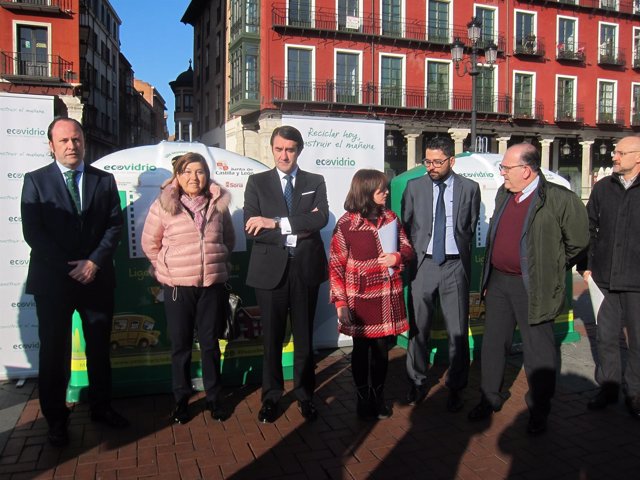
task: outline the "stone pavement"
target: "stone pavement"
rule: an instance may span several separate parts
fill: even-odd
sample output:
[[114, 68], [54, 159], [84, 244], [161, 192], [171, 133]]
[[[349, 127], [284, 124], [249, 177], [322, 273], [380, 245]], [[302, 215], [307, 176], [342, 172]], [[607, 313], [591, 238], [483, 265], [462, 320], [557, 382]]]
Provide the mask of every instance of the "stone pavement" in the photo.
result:
[[[640, 474], [640, 422], [628, 416], [622, 401], [602, 412], [589, 412], [585, 405], [594, 392], [592, 347], [594, 336], [593, 320], [588, 316], [588, 300], [576, 281], [576, 323], [582, 342], [561, 346], [561, 370], [547, 434], [532, 438], [525, 433], [528, 415], [524, 401], [526, 383], [519, 353], [511, 355], [505, 385], [512, 395], [502, 410], [486, 422], [468, 423], [466, 413], [478, 401], [479, 364], [472, 365], [469, 389], [464, 392], [465, 409], [457, 414], [447, 413], [443, 368], [433, 368], [433, 385], [425, 402], [415, 408], [402, 404], [406, 391], [404, 370], [405, 350], [392, 349], [386, 396], [395, 409], [392, 419], [373, 422], [359, 421], [355, 414], [355, 401], [347, 350], [321, 351], [317, 358], [318, 385], [316, 402], [321, 416], [315, 423], [306, 424], [290, 396], [283, 398], [283, 415], [273, 424], [259, 424], [256, 418], [261, 403], [258, 386], [225, 389], [226, 401], [234, 407], [234, 414], [222, 424], [201, 413], [205, 401], [200, 393], [192, 399], [193, 419], [188, 425], [170, 425], [167, 418], [173, 402], [168, 394], [114, 400], [114, 406], [133, 421], [132, 427], [119, 433], [89, 422], [86, 405], [76, 405], [71, 416], [71, 444], [63, 449], [50, 447], [46, 441], [46, 424], [39, 411], [36, 388], [13, 428], [2, 426], [2, 434], [8, 438], [0, 459], [0, 479], [123, 479], [127, 478], [198, 479], [503, 479], [636, 479]], [[0, 403], [0, 418], [8, 417], [4, 403]]]

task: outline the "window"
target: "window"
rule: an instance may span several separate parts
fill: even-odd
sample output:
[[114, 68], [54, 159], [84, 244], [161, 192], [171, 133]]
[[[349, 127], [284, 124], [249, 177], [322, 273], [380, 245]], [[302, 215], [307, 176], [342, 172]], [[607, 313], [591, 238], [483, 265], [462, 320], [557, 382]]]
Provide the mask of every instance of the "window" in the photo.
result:
[[359, 5], [359, 0], [338, 0], [338, 30], [360, 30]]
[[351, 52], [336, 52], [336, 101], [342, 103], [360, 103], [360, 54]]
[[619, 7], [619, 0], [600, 0], [600, 8], [607, 10], [614, 11], [618, 11]]
[[558, 17], [557, 54], [559, 58], [571, 58], [577, 51], [577, 22], [575, 18], [563, 17]]
[[431, 61], [427, 60], [427, 88], [426, 109], [446, 110], [450, 108], [450, 70], [451, 66], [450, 62]]
[[598, 80], [598, 117], [597, 119], [598, 123], [604, 123], [611, 124], [616, 123], [615, 113], [616, 93], [616, 81]]
[[449, 1], [439, 0], [428, 0], [428, 16], [427, 37], [429, 41], [443, 44], [451, 43], [449, 31], [449, 9], [450, 5]]
[[480, 66], [479, 68], [480, 72], [477, 78], [476, 85], [476, 109], [480, 112], [494, 112], [496, 107], [496, 102], [494, 93], [495, 89], [495, 72], [494, 68], [486, 66]]
[[515, 11], [515, 53], [522, 53], [533, 54], [537, 52], [536, 32], [536, 17], [534, 13], [521, 11]]
[[181, 102], [182, 96], [180, 93], [175, 96], [175, 110], [176, 112], [180, 112], [181, 110]]
[[402, 4], [401, 0], [382, 0], [382, 35], [393, 36], [400, 36], [402, 33]]
[[556, 121], [576, 121], [576, 77], [557, 77], [556, 92], [556, 96], [557, 100], [556, 104]]
[[481, 33], [481, 38], [478, 45], [482, 48], [492, 43], [497, 45], [498, 41], [495, 28], [496, 22], [497, 12], [495, 8], [476, 6], [476, 17], [482, 22]]
[[631, 118], [631, 125], [636, 126], [640, 126], [640, 83], [633, 83], [632, 86], [631, 103], [632, 101], [631, 108], [632, 115]]
[[18, 46], [17, 59], [17, 75], [23, 75], [45, 77], [49, 77], [49, 59], [48, 28], [44, 26], [26, 25], [17, 25]]
[[382, 55], [380, 65], [381, 65], [380, 98], [380, 104], [387, 106], [403, 106], [403, 87], [404, 81], [403, 76], [403, 57]]
[[633, 43], [632, 47], [633, 57], [633, 68], [640, 68], [640, 28], [633, 27]]
[[259, 61], [259, 49], [257, 45], [250, 44], [245, 47], [245, 99], [250, 100], [259, 100], [259, 73], [258, 69]]
[[617, 25], [601, 23], [600, 25], [599, 44], [599, 62], [601, 63], [616, 64], [618, 59], [617, 50]]
[[190, 94], [185, 94], [183, 97], [183, 111], [188, 112], [192, 112], [193, 110], [193, 96]]
[[530, 73], [524, 73], [514, 72], [514, 109], [513, 113], [515, 118], [534, 118], [534, 75]]
[[287, 91], [286, 98], [290, 100], [305, 101], [309, 101], [313, 100], [312, 78], [312, 66], [313, 52], [311, 49], [303, 48], [287, 47]]
[[259, 33], [259, 0], [244, 0], [245, 4], [245, 32], [255, 34]]
[[312, 0], [288, 0], [288, 24], [298, 26], [312, 26]]

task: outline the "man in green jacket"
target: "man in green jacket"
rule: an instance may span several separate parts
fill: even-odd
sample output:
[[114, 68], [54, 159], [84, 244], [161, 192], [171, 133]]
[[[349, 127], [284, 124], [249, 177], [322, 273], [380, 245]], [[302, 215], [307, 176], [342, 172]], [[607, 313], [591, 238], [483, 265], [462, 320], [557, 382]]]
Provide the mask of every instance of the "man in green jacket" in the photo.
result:
[[470, 421], [483, 419], [500, 410], [509, 393], [501, 391], [507, 354], [510, 350], [515, 326], [519, 327], [522, 339], [524, 367], [529, 387], [526, 398], [530, 414], [527, 432], [533, 435], [544, 433], [555, 387], [557, 356], [553, 327], [554, 318], [561, 312], [565, 297], [566, 272], [589, 244], [588, 216], [584, 205], [574, 193], [564, 187], [548, 182], [540, 171], [540, 155], [531, 144], [523, 143], [509, 147], [499, 167], [505, 183], [497, 192], [494, 212], [487, 237], [486, 253], [482, 277], [482, 289], [486, 304], [486, 321], [481, 354], [481, 401], [468, 414]]

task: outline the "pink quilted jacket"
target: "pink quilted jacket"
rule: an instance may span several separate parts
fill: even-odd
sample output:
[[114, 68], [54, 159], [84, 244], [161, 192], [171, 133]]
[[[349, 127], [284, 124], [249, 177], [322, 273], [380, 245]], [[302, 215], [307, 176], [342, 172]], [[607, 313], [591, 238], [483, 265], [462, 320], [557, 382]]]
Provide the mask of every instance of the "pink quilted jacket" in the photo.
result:
[[229, 209], [231, 197], [229, 192], [214, 182], [210, 182], [209, 187], [212, 197], [207, 208], [205, 224], [202, 235], [198, 230], [192, 217], [179, 200], [180, 190], [177, 180], [166, 183], [160, 194], [151, 206], [146, 219], [141, 240], [142, 249], [154, 268], [156, 279], [162, 284], [170, 286], [209, 286], [215, 283], [223, 283], [228, 279], [230, 254], [235, 242], [235, 237]]

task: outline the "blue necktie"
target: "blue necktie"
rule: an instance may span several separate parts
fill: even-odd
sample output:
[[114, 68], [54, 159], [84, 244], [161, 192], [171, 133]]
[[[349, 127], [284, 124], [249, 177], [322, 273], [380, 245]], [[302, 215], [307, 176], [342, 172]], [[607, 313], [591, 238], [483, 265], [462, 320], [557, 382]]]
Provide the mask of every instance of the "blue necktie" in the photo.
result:
[[435, 264], [440, 265], [444, 263], [446, 256], [446, 248], [445, 244], [446, 232], [446, 211], [444, 199], [444, 192], [447, 184], [443, 181], [437, 184], [439, 188], [439, 193], [437, 198], [433, 232], [432, 259]]
[[287, 182], [284, 191], [284, 197], [287, 207], [289, 213], [291, 213], [292, 208], [293, 192], [293, 185], [292, 181], [293, 177], [290, 175], [285, 175], [284, 177]]
[[76, 180], [78, 173], [76, 170], [69, 170], [63, 173], [66, 180], [66, 184], [75, 206], [78, 214], [81, 214], [81, 203], [78, 185]]

